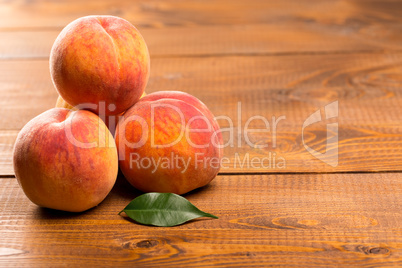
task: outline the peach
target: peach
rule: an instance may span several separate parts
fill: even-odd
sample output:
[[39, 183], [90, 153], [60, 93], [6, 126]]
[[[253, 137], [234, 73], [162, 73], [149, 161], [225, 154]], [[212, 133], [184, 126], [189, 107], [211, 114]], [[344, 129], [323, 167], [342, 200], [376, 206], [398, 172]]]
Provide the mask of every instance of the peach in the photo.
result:
[[116, 180], [118, 171], [118, 159], [117, 150], [112, 136], [103, 122], [99, 117], [90, 111], [82, 110], [75, 111], [59, 108], [54, 108], [39, 115], [27, 123], [20, 132], [17, 137], [14, 149], [13, 160], [15, 175], [26, 196], [34, 203], [40, 206], [55, 209], [73, 212], [79, 212], [87, 210], [99, 204], [110, 192]]
[[195, 189], [206, 185], [215, 178], [220, 168], [222, 153], [222, 136], [218, 125], [209, 109], [199, 100], [193, 96], [183, 92], [173, 91], [162, 91], [147, 95], [128, 110], [118, 124], [116, 130], [115, 139], [119, 154], [119, 162], [121, 170], [128, 181], [136, 188], [145, 192], [170, 192], [178, 194], [183, 194]]
[[57, 99], [55, 107], [58, 108], [64, 108], [72, 110], [79, 110], [73, 106], [65, 101], [60, 95], [59, 95]]
[[149, 77], [150, 61], [148, 50], [145, 41], [137, 29], [127, 21], [121, 18], [112, 16], [88, 16], [77, 19], [66, 26], [59, 34], [52, 47], [50, 57], [50, 72], [52, 80], [58, 92], [65, 101], [73, 106], [81, 105], [98, 114], [103, 113], [107, 116], [120, 114], [137, 102], [144, 91]]
[[[116, 115], [103, 116], [101, 115], [100, 117], [105, 123], [108, 128], [112, 134], [113, 136], [119, 119], [123, 114], [124, 112], [123, 113]], [[59, 95], [57, 99], [55, 107], [58, 108], [64, 108], [76, 111], [76, 109], [77, 111], [79, 106], [75, 107], [68, 103]], [[143, 93], [140, 98], [146, 96], [146, 92], [143, 92]]]

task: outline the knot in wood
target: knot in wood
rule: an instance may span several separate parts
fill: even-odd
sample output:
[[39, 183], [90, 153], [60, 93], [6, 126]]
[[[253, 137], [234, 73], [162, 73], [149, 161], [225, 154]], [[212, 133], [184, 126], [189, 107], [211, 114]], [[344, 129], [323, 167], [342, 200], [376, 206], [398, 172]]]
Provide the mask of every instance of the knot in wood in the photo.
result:
[[370, 248], [368, 251], [369, 254], [386, 254], [390, 251], [386, 248], [382, 247], [372, 247], [374, 248]]
[[157, 240], [144, 240], [142, 241], [141, 241], [137, 243], [136, 242], [136, 247], [143, 248], [150, 248], [155, 246], [159, 243], [158, 242]]

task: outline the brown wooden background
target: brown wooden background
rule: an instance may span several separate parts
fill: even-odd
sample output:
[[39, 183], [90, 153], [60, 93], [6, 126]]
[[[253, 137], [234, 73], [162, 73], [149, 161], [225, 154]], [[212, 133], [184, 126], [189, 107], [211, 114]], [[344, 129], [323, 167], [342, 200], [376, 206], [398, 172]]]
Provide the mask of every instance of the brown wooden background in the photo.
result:
[[[30, 267], [37, 266], [180, 266], [297, 266], [320, 267], [332, 266], [393, 267], [402, 266], [402, 193], [402, 2], [395, 0], [372, 0], [202, 1], [50, 1], [0, 1], [0, 266]], [[177, 90], [188, 92], [202, 99], [216, 116], [224, 115], [233, 119], [233, 126], [221, 119], [221, 126], [235, 131], [254, 115], [264, 116], [271, 122], [272, 117], [287, 116], [278, 123], [275, 147], [271, 133], [249, 132], [250, 140], [256, 144], [270, 144], [265, 150], [251, 147], [242, 139], [240, 146], [225, 147], [225, 156], [231, 161], [210, 185], [185, 196], [201, 209], [219, 216], [219, 220], [197, 220], [172, 228], [157, 228], [134, 224], [117, 214], [128, 202], [140, 193], [126, 184], [122, 177], [110, 195], [100, 206], [85, 213], [71, 214], [41, 209], [32, 204], [18, 187], [12, 167], [12, 148], [18, 131], [33, 117], [54, 106], [57, 94], [50, 80], [48, 57], [54, 40], [63, 27], [76, 18], [94, 14], [107, 14], [123, 17], [138, 27], [148, 44], [151, 56], [151, 77], [146, 91]], [[339, 117], [306, 127], [304, 135], [308, 146], [322, 153], [326, 150], [326, 124], [337, 122], [339, 126], [339, 163], [333, 167], [315, 158], [304, 147], [302, 140], [302, 125], [309, 115], [333, 101], [339, 101]], [[271, 153], [286, 160], [286, 167], [257, 168], [235, 165], [235, 157], [267, 157]], [[265, 127], [261, 120], [256, 120], [250, 125], [254, 128]], [[242, 117], [237, 120], [238, 102], [241, 102]]]

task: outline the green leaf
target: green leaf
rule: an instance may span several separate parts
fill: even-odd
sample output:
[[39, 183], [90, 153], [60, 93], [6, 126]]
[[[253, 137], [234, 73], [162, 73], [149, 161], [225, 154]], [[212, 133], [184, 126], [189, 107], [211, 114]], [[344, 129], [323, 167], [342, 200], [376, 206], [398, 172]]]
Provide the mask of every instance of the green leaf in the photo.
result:
[[201, 211], [186, 199], [179, 195], [171, 193], [146, 193], [132, 200], [120, 213], [125, 212], [129, 217], [137, 222], [142, 224], [167, 227], [179, 225], [193, 219], [201, 217], [219, 218], [211, 214]]

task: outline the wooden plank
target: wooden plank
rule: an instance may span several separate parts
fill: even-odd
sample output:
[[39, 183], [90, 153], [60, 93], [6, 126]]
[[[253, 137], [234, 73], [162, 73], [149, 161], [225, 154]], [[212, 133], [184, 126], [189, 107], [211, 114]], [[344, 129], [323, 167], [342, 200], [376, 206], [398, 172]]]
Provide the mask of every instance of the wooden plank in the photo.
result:
[[[386, 53], [346, 55], [300, 55], [253, 57], [207, 57], [161, 58], [152, 60], [151, 78], [147, 89], [147, 93], [159, 90], [179, 90], [188, 92], [200, 98], [216, 116], [227, 116], [219, 120], [222, 128], [228, 128], [224, 132], [226, 146], [225, 153], [228, 163], [222, 168], [222, 172], [315, 172], [400, 170], [402, 157], [402, 127], [400, 114], [402, 105], [401, 88], [402, 53]], [[29, 120], [38, 114], [54, 106], [57, 95], [50, 80], [47, 61], [0, 61], [0, 130], [18, 130]], [[327, 123], [337, 123], [339, 127], [338, 144], [338, 166], [332, 167], [327, 162], [317, 159], [307, 151], [305, 145], [323, 154], [329, 149], [329, 158], [335, 157], [336, 142], [330, 142], [327, 146]], [[339, 101], [339, 117], [307, 126], [302, 137], [302, 127], [310, 115], [334, 101]], [[13, 139], [7, 133], [0, 135], [4, 155], [10, 155]], [[269, 124], [269, 130], [262, 132], [251, 131], [245, 136], [246, 123], [251, 119], [248, 130], [267, 128], [263, 121], [255, 116], [264, 117]], [[5, 159], [1, 171], [1, 175], [11, 175], [10, 160]], [[256, 164], [251, 164], [246, 158], [255, 158]], [[268, 145], [264, 148], [256, 148], [256, 145]], [[275, 155], [276, 165], [272, 164]], [[276, 124], [276, 134], [273, 128]]]
[[332, 51], [341, 52], [401, 49], [402, 39], [399, 33], [401, 29], [402, 5], [399, 1], [317, 1], [263, 1], [204, 1], [190, 5], [184, 0], [174, 2], [154, 1], [144, 3], [140, 1], [120, 1], [118, 6], [112, 1], [87, 1], [88, 5], [79, 5], [74, 1], [59, 1], [55, 2], [39, 1], [31, 2], [28, 8], [25, 3], [13, 2], [0, 3], [0, 59], [19, 58], [47, 58], [52, 44], [60, 30], [70, 22], [78, 17], [90, 14], [109, 14], [121, 16], [129, 20], [141, 30], [148, 44], [153, 57], [172, 55], [250, 54], [267, 53], [315, 53]]
[[[340, 125], [339, 132], [338, 157], [331, 152], [323, 161], [317, 158], [306, 150], [300, 138], [300, 133], [288, 127], [277, 132], [276, 136], [278, 148], [264, 150], [253, 148], [243, 142], [240, 147], [224, 147], [224, 157], [221, 167], [220, 174], [263, 173], [316, 173], [339, 172], [359, 172], [400, 171], [402, 158], [402, 144], [401, 126], [390, 126], [378, 127], [371, 125], [347, 126]], [[0, 131], [0, 176], [8, 176], [14, 174], [12, 162], [13, 146], [19, 131]], [[310, 137], [306, 144], [321, 153], [325, 153], [326, 146], [333, 148], [334, 144], [326, 145], [325, 126], [316, 126], [304, 134]], [[253, 136], [253, 143], [261, 144], [269, 141], [271, 137]], [[331, 166], [336, 157], [337, 166]], [[229, 142], [226, 135], [225, 143]]]
[[[379, 39], [377, 34], [368, 35], [363, 31], [350, 32], [343, 28], [336, 28], [331, 26], [323, 27], [318, 27], [309, 23], [296, 23], [292, 21], [278, 25], [274, 23], [249, 25], [212, 25], [187, 27], [139, 28], [147, 43], [150, 52], [151, 58], [173, 56], [218, 55], [240, 55], [299, 53], [326, 53], [331, 52], [344, 53], [368, 51], [402, 50], [402, 39], [399, 29], [390, 29], [387, 25], [388, 36]], [[54, 41], [61, 30], [43, 30], [39, 31], [0, 31], [0, 59], [36, 59], [40, 58], [47, 59]], [[378, 33], [385, 31], [384, 27], [378, 27]]]
[[231, 176], [218, 176], [209, 186], [184, 196], [201, 209], [219, 216], [218, 220], [200, 219], [173, 228], [160, 228], [138, 225], [117, 214], [126, 204], [139, 194], [124, 181], [120, 180], [105, 201], [96, 208], [83, 213], [73, 214], [38, 208], [26, 198], [15, 179], [0, 179], [0, 235], [0, 265], [24, 267], [50, 266], [79, 266], [86, 265], [107, 267], [130, 266], [178, 266], [182, 267], [239, 266], [275, 266], [326, 267], [330, 266], [345, 267], [365, 266], [397, 267], [402, 265], [402, 233], [400, 208], [402, 204], [402, 173], [379, 173], [375, 174], [346, 174]]
[[[78, 17], [94, 14], [109, 14], [123, 17], [137, 25], [149, 27], [184, 26], [222, 24], [244, 24], [275, 23], [280, 24], [287, 21], [293, 21], [299, 23], [310, 23], [320, 25], [332, 25], [338, 27], [347, 26], [348, 31], [375, 30], [378, 24], [389, 24], [391, 28], [401, 22], [402, 13], [401, 2], [397, 0], [372, 0], [368, 1], [356, 0], [343, 1], [321, 0], [297, 0], [277, 1], [255, 0], [244, 1], [240, 0], [201, 0], [189, 2], [184, 0], [169, 1], [155, 0], [145, 2], [140, 0], [122, 0], [117, 3], [111, 0], [88, 0], [84, 6], [81, 1], [74, 0], [52, 1], [39, 0], [27, 3], [19, 1], [0, 1], [0, 29], [7, 30], [33, 28], [60, 28]], [[388, 32], [383, 32], [381, 37], [386, 36]]]
[[15, 130], [16, 131], [0, 131], [0, 176], [6, 176], [12, 174], [14, 174], [13, 165], [13, 146], [14, 144], [19, 131]]
[[[242, 102], [242, 122], [259, 113], [265, 117], [285, 115], [302, 123], [314, 110], [339, 99], [345, 122], [390, 125], [394, 126], [400, 123], [401, 83], [402, 53], [356, 53], [349, 55], [301, 55], [246, 57], [193, 57], [158, 59], [152, 60], [151, 75], [146, 92], [152, 92], [162, 90], [181, 90], [195, 95], [207, 104], [215, 115], [226, 115], [235, 121], [238, 112], [237, 108], [238, 102]], [[36, 61], [0, 61], [0, 129], [19, 130], [30, 118], [54, 106], [57, 94], [51, 82], [47, 59]]]

